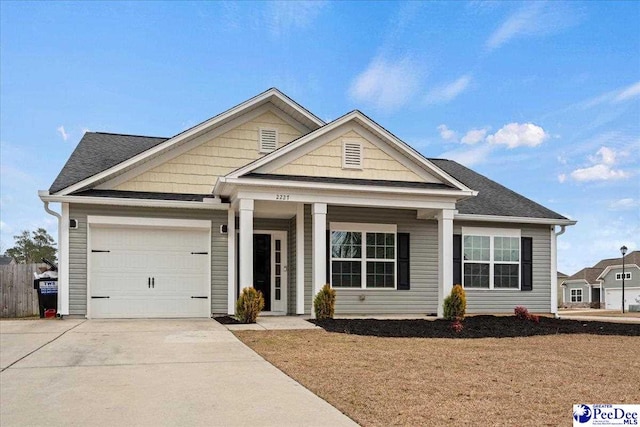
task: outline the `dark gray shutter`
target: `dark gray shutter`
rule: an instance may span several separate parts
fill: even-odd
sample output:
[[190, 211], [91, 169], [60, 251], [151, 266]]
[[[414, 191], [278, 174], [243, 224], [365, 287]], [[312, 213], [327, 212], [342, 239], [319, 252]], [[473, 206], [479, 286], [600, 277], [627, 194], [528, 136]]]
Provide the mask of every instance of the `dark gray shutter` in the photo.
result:
[[410, 290], [410, 233], [397, 233], [397, 246], [398, 244], [397, 252], [398, 256], [397, 261], [397, 290]]
[[532, 278], [532, 238], [528, 237], [521, 237], [521, 291], [532, 291], [532, 285], [533, 287]]
[[331, 283], [330, 272], [330, 268], [331, 256], [330, 258], [331, 250], [331, 239], [330, 230], [327, 230], [326, 233], [326, 283], [329, 284]]
[[462, 285], [462, 236], [458, 234], [454, 234], [453, 237], [453, 285], [458, 284]]

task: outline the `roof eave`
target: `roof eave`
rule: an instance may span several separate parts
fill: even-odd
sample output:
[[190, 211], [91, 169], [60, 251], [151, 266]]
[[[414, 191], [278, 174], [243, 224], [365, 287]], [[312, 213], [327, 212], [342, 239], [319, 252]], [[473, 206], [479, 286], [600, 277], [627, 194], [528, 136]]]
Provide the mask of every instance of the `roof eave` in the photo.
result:
[[553, 225], [568, 226], [575, 225], [578, 221], [566, 219], [546, 218], [527, 217], [509, 216], [488, 215], [472, 214], [456, 214], [453, 220], [463, 220], [474, 221], [491, 222], [514, 223], [526, 223], [530, 224]]

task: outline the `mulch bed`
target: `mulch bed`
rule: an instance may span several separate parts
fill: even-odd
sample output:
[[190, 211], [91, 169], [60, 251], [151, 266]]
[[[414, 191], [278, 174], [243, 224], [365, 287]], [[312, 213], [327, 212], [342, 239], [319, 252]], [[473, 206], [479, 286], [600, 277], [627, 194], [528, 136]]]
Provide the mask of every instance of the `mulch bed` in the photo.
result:
[[219, 323], [224, 325], [233, 324], [243, 324], [235, 318], [230, 316], [221, 316], [217, 317], [214, 317], [214, 321], [215, 320]]
[[500, 316], [480, 315], [466, 318], [463, 322], [464, 329], [457, 333], [451, 328], [452, 322], [444, 320], [426, 320], [422, 319], [408, 320], [348, 319], [338, 319], [308, 320], [329, 332], [382, 337], [459, 338], [495, 338], [566, 334], [618, 335], [627, 336], [640, 336], [640, 324], [633, 324], [557, 319], [540, 316], [539, 323], [528, 320], [522, 320], [512, 316]]

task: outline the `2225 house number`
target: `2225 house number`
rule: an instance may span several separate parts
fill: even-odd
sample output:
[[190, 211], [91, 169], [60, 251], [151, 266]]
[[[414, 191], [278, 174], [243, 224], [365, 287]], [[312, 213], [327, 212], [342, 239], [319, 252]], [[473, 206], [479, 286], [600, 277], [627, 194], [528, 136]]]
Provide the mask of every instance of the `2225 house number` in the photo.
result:
[[277, 200], [281, 200], [286, 201], [290, 199], [290, 195], [286, 194], [276, 194], [275, 199]]

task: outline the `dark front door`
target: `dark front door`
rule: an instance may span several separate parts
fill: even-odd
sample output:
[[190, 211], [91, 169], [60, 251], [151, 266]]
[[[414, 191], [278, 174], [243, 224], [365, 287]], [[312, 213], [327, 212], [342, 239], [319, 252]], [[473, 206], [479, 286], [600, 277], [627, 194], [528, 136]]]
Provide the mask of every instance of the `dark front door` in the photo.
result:
[[259, 234], [255, 234], [253, 243], [254, 247], [253, 271], [254, 281], [254, 287], [258, 290], [262, 292], [265, 300], [265, 304], [264, 311], [270, 311], [271, 295], [271, 235]]
[[600, 292], [601, 292], [600, 288], [592, 288], [592, 297], [591, 301], [595, 303], [595, 302], [599, 303], [600, 301]]

